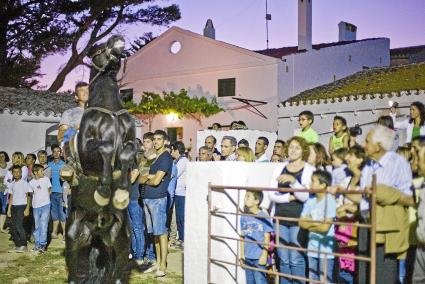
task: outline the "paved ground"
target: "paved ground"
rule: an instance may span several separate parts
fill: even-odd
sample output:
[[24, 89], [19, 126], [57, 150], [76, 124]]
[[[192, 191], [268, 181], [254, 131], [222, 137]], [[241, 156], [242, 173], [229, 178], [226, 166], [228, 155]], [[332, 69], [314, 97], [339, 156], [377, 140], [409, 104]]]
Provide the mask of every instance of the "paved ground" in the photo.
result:
[[[6, 234], [0, 233], [0, 283], [65, 283], [67, 275], [63, 253], [65, 243], [60, 240], [53, 240], [49, 247], [48, 252], [44, 255], [39, 255], [29, 252], [21, 254], [7, 252], [13, 247], [13, 243], [9, 239], [10, 235]], [[181, 250], [169, 249], [167, 276], [159, 279], [155, 279], [152, 274], [144, 274], [136, 267], [132, 264], [130, 283], [183, 283], [182, 271], [183, 255]], [[33, 244], [29, 244], [29, 248], [33, 248]]]

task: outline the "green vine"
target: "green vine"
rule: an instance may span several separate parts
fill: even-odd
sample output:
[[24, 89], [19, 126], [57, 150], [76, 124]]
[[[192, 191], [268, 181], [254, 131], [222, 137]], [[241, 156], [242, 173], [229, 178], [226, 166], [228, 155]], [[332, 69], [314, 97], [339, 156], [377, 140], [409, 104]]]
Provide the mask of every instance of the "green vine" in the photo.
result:
[[[136, 105], [132, 102], [126, 102], [125, 107], [131, 112], [129, 113], [146, 115], [152, 119], [156, 115], [161, 114], [166, 115], [172, 113], [176, 113], [179, 118], [189, 115], [195, 118], [199, 121], [201, 116], [208, 117], [223, 111], [223, 110], [216, 102], [215, 98], [210, 102], [204, 97], [189, 97], [185, 89], [181, 89], [179, 93], [170, 92], [170, 93], [163, 92], [162, 95], [149, 92], [145, 92], [141, 99], [140, 103]], [[194, 117], [194, 116], [198, 116], [199, 118]]]

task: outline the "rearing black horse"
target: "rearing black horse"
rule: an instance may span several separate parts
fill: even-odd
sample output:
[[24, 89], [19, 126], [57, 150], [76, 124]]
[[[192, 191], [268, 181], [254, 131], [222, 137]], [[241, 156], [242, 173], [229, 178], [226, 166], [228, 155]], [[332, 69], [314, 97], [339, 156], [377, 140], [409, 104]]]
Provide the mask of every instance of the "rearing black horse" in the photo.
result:
[[112, 36], [106, 43], [100, 46], [92, 56], [92, 66], [90, 76], [89, 98], [87, 107], [83, 116], [77, 138], [75, 155], [81, 166], [77, 171], [78, 185], [72, 189], [72, 204], [66, 227], [66, 261], [69, 273], [68, 282], [73, 283], [128, 283], [128, 277], [127, 269], [130, 238], [126, 208], [129, 202], [130, 178], [130, 171], [136, 155], [135, 136], [135, 125], [134, 120], [124, 108], [120, 99], [117, 81], [117, 76], [120, 66], [120, 59], [124, 51], [124, 39], [120, 36]]

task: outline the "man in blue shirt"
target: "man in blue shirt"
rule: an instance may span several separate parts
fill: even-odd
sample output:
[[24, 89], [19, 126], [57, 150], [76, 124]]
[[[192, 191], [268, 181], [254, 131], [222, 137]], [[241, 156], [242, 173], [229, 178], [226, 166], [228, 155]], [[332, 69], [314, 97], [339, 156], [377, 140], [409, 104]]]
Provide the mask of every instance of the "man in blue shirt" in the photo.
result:
[[63, 182], [60, 178], [60, 171], [65, 163], [61, 159], [61, 148], [56, 144], [51, 145], [53, 160], [48, 163], [48, 167], [50, 168], [51, 172], [51, 177], [52, 191], [50, 196], [51, 202], [51, 216], [53, 223], [53, 230], [51, 235], [52, 239], [56, 239], [58, 236], [58, 227], [59, 223], [61, 223], [63, 238], [65, 234], [65, 224], [66, 218], [65, 209], [63, 206]]
[[[402, 193], [396, 204], [406, 206], [413, 205], [413, 192], [411, 191], [412, 177], [412, 172], [409, 163], [402, 157], [391, 150], [395, 135], [394, 131], [381, 125], [376, 125], [367, 135], [365, 141], [365, 151], [370, 161], [362, 170], [360, 180], [360, 188], [364, 188], [372, 186], [372, 178], [375, 174], [378, 191], [381, 185], [392, 188]], [[398, 279], [397, 270], [397, 253], [386, 253], [384, 245], [381, 240], [377, 240], [376, 261], [376, 283], [396, 283]], [[363, 253], [368, 248], [367, 241], [367, 237], [363, 236], [362, 230], [359, 230], [359, 251]], [[362, 216], [367, 216], [369, 211], [369, 200], [363, 198], [360, 202], [360, 210]], [[364, 281], [363, 265], [359, 266], [359, 275], [362, 277], [360, 281]], [[379, 219], [379, 211], [377, 211], [377, 226], [380, 226]], [[408, 216], [403, 217], [408, 219]]]
[[168, 249], [168, 234], [166, 225], [167, 217], [167, 191], [171, 176], [173, 160], [169, 152], [165, 148], [165, 141], [167, 138], [167, 134], [161, 130], [157, 130], [154, 134], [154, 147], [156, 151], [157, 157], [153, 164], [151, 166], [148, 174], [141, 177], [141, 183], [146, 185], [145, 188], [144, 199], [146, 223], [148, 231], [148, 233], [153, 233], [157, 258], [157, 264], [144, 272], [155, 272], [155, 277], [162, 277], [166, 275], [166, 269]]

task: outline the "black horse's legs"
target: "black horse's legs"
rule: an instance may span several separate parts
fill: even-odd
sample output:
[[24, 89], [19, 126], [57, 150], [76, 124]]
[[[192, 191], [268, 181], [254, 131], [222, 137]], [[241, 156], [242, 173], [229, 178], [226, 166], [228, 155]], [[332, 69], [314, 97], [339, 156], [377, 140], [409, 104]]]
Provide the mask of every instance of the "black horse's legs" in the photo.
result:
[[127, 207], [129, 202], [129, 178], [130, 180], [129, 172], [131, 163], [133, 162], [136, 151], [135, 145], [133, 141], [127, 141], [124, 145], [122, 150], [119, 155], [121, 166], [121, 176], [120, 180], [119, 187], [115, 192], [113, 199], [113, 203], [115, 208], [119, 209], [123, 209]]
[[113, 142], [105, 141], [99, 142], [98, 150], [103, 160], [103, 166], [102, 175], [100, 181], [100, 185], [94, 194], [94, 198], [96, 202], [99, 206], [105, 206], [109, 204], [111, 192], [112, 174], [112, 164], [111, 164], [113, 153], [114, 155], [114, 149]]
[[115, 283], [128, 283], [129, 272], [127, 268], [128, 262], [128, 253], [130, 241], [130, 233], [127, 220], [127, 213], [124, 211], [120, 211], [115, 214], [116, 222], [122, 224], [118, 227], [113, 226], [111, 229], [111, 236], [114, 241], [113, 244], [113, 249], [115, 252], [116, 258], [115, 263], [114, 276], [113, 278]]
[[92, 238], [92, 231], [93, 229], [91, 225], [82, 220], [84, 216], [83, 212], [75, 211], [70, 214], [68, 218], [67, 227], [66, 225], [67, 232], [66, 251], [65, 249], [66, 262], [69, 270], [68, 281], [70, 283], [80, 283], [82, 279], [83, 279], [89, 275], [88, 267], [84, 265], [77, 266], [78, 263], [84, 263], [84, 261], [80, 259], [79, 254], [82, 251], [90, 247], [90, 245]]

